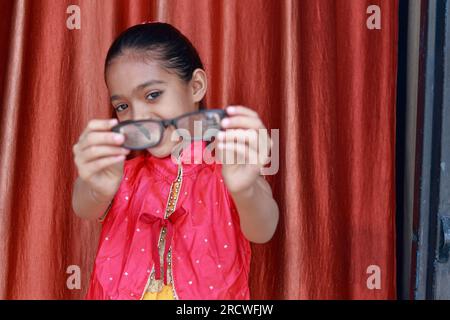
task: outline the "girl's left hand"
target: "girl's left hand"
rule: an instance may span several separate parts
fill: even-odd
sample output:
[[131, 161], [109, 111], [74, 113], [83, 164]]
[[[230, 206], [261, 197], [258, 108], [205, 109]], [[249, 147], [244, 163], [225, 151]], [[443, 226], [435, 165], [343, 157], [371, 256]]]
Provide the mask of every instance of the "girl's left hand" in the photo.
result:
[[262, 167], [270, 161], [269, 156], [272, 142], [266, 128], [256, 112], [244, 106], [231, 106], [226, 109], [228, 116], [222, 120], [221, 125], [225, 131], [219, 131], [216, 152], [216, 157], [223, 163], [222, 170], [222, 175], [229, 191], [233, 193], [245, 192], [251, 189], [259, 175]]

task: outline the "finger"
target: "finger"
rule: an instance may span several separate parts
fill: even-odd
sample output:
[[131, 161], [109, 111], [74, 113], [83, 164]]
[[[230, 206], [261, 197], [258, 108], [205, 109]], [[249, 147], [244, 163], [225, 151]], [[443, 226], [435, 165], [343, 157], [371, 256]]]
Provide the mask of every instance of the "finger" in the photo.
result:
[[253, 129], [261, 129], [265, 128], [265, 127], [260, 119], [256, 117], [242, 116], [230, 116], [232, 117], [227, 117], [221, 120], [221, 126], [226, 129], [232, 128]]
[[256, 165], [261, 166], [265, 165], [268, 161], [268, 157], [263, 154], [259, 153], [255, 150], [242, 143], [218, 143], [217, 148], [217, 156], [220, 161], [225, 164], [237, 164]]
[[96, 119], [90, 120], [88, 124], [83, 132], [80, 136], [80, 141], [85, 138], [85, 137], [89, 132], [96, 131], [109, 131], [114, 125], [118, 124], [118, 120], [114, 118], [110, 118], [112, 119]]
[[251, 129], [230, 129], [223, 131], [219, 131], [217, 137], [219, 142], [231, 142], [235, 141], [244, 142], [248, 143], [257, 140], [258, 136], [258, 134], [257, 130]]
[[269, 156], [271, 147], [271, 141], [266, 129], [257, 130], [251, 129], [246, 130], [240, 129], [229, 129], [225, 131], [219, 131], [217, 138], [218, 142], [223, 142], [221, 143], [230, 142], [234, 142], [234, 141], [247, 144], [251, 148], [259, 152]]
[[259, 117], [257, 112], [247, 107], [241, 106], [230, 106], [226, 108], [227, 115], [228, 114], [233, 116], [238, 115], [246, 116], [259, 118], [257, 117]]
[[95, 145], [85, 149], [81, 154], [80, 156], [80, 160], [82, 163], [86, 163], [97, 159], [103, 157], [122, 155], [126, 155], [129, 154], [130, 150], [123, 148], [111, 146], [101, 145]]
[[100, 171], [114, 164], [121, 162], [125, 160], [125, 155], [121, 155], [117, 156], [114, 156], [101, 158], [97, 160], [87, 163], [84, 170], [83, 171], [83, 176], [80, 175], [81, 178], [85, 180], [89, 179], [91, 176]]
[[79, 144], [79, 150], [83, 150], [91, 146], [96, 145], [113, 145], [117, 146], [123, 144], [125, 138], [123, 134], [111, 132], [99, 132], [95, 131], [93, 132], [89, 132], [83, 140]]
[[258, 158], [258, 153], [247, 146], [243, 144], [229, 144], [231, 143], [224, 144], [218, 143], [218, 152], [220, 159], [223, 164], [230, 165], [252, 165], [256, 167], [261, 167], [261, 162]]

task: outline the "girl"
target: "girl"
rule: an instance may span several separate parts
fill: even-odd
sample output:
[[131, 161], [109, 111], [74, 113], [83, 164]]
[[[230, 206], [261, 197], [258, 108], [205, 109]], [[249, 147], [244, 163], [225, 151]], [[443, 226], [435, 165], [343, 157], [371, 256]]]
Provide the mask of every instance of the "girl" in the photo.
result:
[[[269, 154], [256, 150], [250, 142], [232, 143], [244, 130], [253, 130], [256, 134], [250, 139], [260, 139], [270, 147], [271, 141], [267, 134], [260, 134], [258, 130], [264, 127], [256, 112], [242, 106], [233, 106], [226, 109], [227, 116], [220, 121], [221, 130], [214, 143], [215, 157], [222, 160], [227, 152], [236, 155], [258, 155], [258, 164], [208, 163], [193, 163], [192, 155], [207, 148], [205, 141], [192, 143], [178, 154], [175, 163], [170, 155], [179, 142], [171, 138], [176, 127], [190, 122], [185, 120], [167, 121], [194, 112], [204, 108], [203, 100], [207, 89], [207, 77], [197, 52], [187, 38], [171, 25], [163, 23], [146, 23], [130, 27], [116, 39], [108, 51], [105, 64], [105, 79], [117, 119], [91, 120], [72, 149], [79, 176], [75, 182], [72, 200], [73, 209], [79, 217], [98, 220], [103, 223], [97, 254], [86, 299], [250, 299], [248, 283], [251, 254], [249, 242], [264, 243], [270, 240], [276, 229], [279, 212], [268, 184], [259, 173]], [[144, 148], [144, 154], [125, 160], [131, 148], [126, 148], [128, 136], [121, 130], [111, 130], [134, 120], [149, 120], [155, 126], [160, 126], [161, 134], [151, 147]], [[144, 124], [135, 125], [137, 135], [144, 134], [150, 139], [156, 135], [147, 133]]]

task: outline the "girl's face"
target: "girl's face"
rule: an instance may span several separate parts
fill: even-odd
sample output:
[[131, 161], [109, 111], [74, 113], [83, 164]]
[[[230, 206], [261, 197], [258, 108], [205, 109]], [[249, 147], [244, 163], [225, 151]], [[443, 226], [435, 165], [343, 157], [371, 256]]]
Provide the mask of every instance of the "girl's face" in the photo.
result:
[[[155, 119], [169, 119], [198, 109], [198, 103], [204, 95], [203, 89], [199, 91], [198, 75], [188, 83], [184, 81], [174, 72], [170, 72], [161, 66], [159, 62], [153, 60], [148, 62], [136, 55], [124, 54], [113, 59], [106, 69], [106, 82], [111, 98], [111, 103], [116, 112], [119, 121], [130, 120]], [[155, 157], [167, 157], [178, 142], [171, 138], [174, 128], [170, 125], [165, 131], [161, 142], [158, 146], [147, 149]]]

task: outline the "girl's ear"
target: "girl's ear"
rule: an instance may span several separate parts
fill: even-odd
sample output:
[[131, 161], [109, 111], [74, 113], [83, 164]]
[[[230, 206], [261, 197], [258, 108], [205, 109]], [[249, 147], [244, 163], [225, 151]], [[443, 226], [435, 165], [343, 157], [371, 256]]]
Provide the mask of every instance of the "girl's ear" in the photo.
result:
[[191, 82], [191, 86], [193, 90], [192, 92], [193, 94], [193, 98], [194, 102], [199, 102], [202, 100], [206, 93], [207, 87], [207, 77], [205, 71], [202, 69], [198, 68], [194, 70], [192, 78], [190, 82]]

